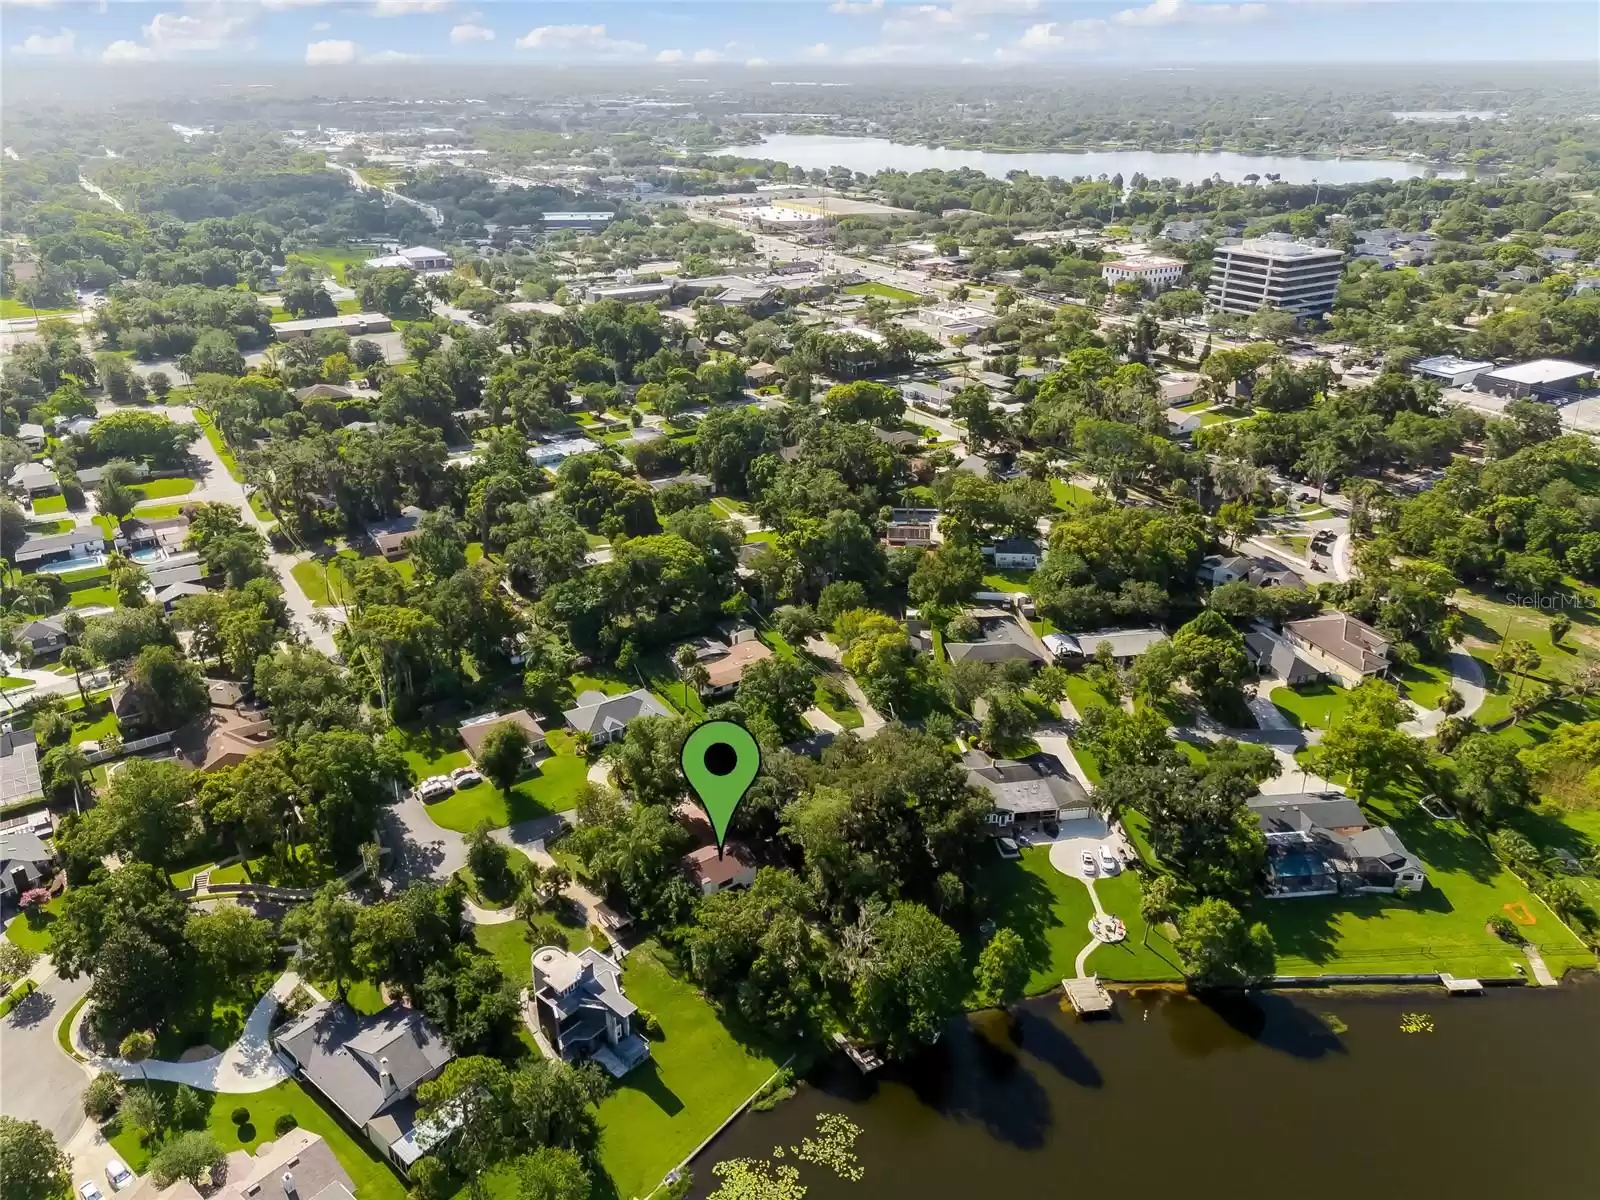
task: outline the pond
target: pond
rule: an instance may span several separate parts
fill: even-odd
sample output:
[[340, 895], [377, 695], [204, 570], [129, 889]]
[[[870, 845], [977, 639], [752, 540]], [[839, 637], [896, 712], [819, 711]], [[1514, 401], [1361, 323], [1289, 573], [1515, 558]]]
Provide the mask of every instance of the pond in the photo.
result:
[[883, 170], [976, 169], [999, 179], [1014, 171], [1066, 178], [1143, 174], [1151, 178], [1199, 182], [1216, 175], [1236, 183], [1249, 174], [1276, 174], [1289, 183], [1351, 184], [1383, 178], [1460, 177], [1461, 172], [1438, 171], [1425, 163], [1377, 159], [1323, 159], [1289, 156], [1250, 155], [1227, 152], [1164, 152], [1131, 150], [1074, 152], [997, 152], [911, 145], [883, 139], [840, 136], [776, 134], [760, 143], [715, 151], [743, 158], [768, 159], [811, 170], [839, 166], [869, 174]]
[[[1379, 996], [1279, 992], [1209, 1004], [1175, 992], [1120, 993], [1113, 1020], [1084, 1022], [1060, 1012], [1055, 996], [1025, 1004], [1015, 1023], [993, 1012], [953, 1025], [939, 1046], [866, 1079], [841, 1059], [821, 1068], [793, 1100], [737, 1120], [694, 1164], [697, 1199], [714, 1189], [713, 1163], [736, 1157], [768, 1159], [778, 1145], [786, 1149], [776, 1165], [797, 1165], [809, 1200], [989, 1200], [1003, 1194], [1033, 1198], [1100, 1195], [1341, 1200], [1399, 1190], [1420, 1196], [1545, 1197], [1593, 1194], [1596, 1120], [1600, 1102], [1600, 984], [1591, 979], [1553, 989], [1509, 989], [1452, 1001], [1435, 988]], [[865, 1179], [850, 1184], [823, 1167], [797, 1163], [790, 1149], [814, 1131], [820, 1113], [843, 1113], [862, 1129], [856, 1149]], [[1428, 1015], [1433, 1032], [1402, 1032], [1402, 1020], [1414, 1012]]]

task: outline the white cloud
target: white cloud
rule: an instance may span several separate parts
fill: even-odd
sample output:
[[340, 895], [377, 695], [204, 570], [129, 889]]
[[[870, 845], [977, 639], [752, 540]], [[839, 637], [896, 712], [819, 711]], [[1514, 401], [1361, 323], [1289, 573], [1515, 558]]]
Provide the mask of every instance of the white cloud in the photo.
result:
[[307, 44], [304, 63], [314, 66], [332, 66], [347, 65], [355, 61], [357, 53], [357, 47], [355, 42], [348, 40], [336, 40], [330, 39]]
[[609, 55], [636, 54], [644, 52], [646, 48], [642, 43], [611, 38], [604, 24], [584, 25], [570, 24], [540, 26], [518, 39], [516, 44], [519, 49], [562, 51], [571, 52], [575, 51]]
[[745, 64], [747, 68], [758, 68], [768, 65], [768, 60], [760, 57], [753, 57], [746, 60]]
[[75, 33], [70, 29], [62, 27], [57, 35], [33, 34], [28, 37], [14, 49], [21, 53], [36, 56], [62, 56], [71, 54], [75, 47]]
[[832, 51], [826, 42], [818, 42], [802, 51], [803, 57], [810, 59], [827, 59]]
[[862, 15], [880, 11], [884, 6], [884, 0], [834, 0], [829, 11], [835, 13], [853, 15]]
[[894, 10], [897, 15], [885, 18], [882, 29], [886, 35], [901, 35], [933, 32], [939, 28], [951, 28], [961, 26], [963, 19], [951, 8], [943, 8], [931, 3], [904, 7]]
[[[1087, 18], [1066, 22], [1042, 22], [1029, 26], [1015, 44], [1015, 49], [1027, 54], [1040, 51], [1093, 48], [1101, 44], [1108, 29], [1107, 22], [1096, 18]], [[1003, 48], [995, 53], [1001, 57], [1014, 56], [1013, 48]]]
[[331, 2], [331, 0], [258, 0], [265, 9], [277, 11], [316, 7], [321, 7]]
[[223, 48], [235, 34], [248, 27], [252, 22], [253, 14], [219, 3], [193, 7], [184, 13], [170, 12], [157, 13], [141, 31], [148, 46], [159, 57], [190, 52], [211, 51]]
[[456, 25], [451, 30], [450, 39], [453, 43], [460, 44], [476, 42], [490, 42], [495, 40], [497, 35], [494, 30], [478, 24], [470, 22]]
[[315, 32], [324, 32], [331, 29], [331, 23], [327, 21], [317, 21], [312, 24], [311, 29]]
[[694, 63], [715, 63], [724, 60], [721, 52], [708, 48], [702, 48], [694, 51], [693, 58]]
[[363, 57], [362, 62], [376, 65], [419, 62], [423, 58], [422, 54], [392, 50], [385, 50]]
[[1122, 10], [1112, 18], [1119, 25], [1138, 27], [1154, 27], [1178, 24], [1235, 24], [1259, 20], [1267, 15], [1267, 6], [1262, 3], [1220, 4], [1195, 4], [1185, 0], [1155, 0], [1145, 7]]
[[149, 47], [130, 40], [119, 40], [110, 44], [102, 54], [102, 60], [108, 63], [120, 63], [149, 61], [155, 59], [155, 54]]
[[952, 0], [951, 9], [960, 19], [1005, 15], [1021, 15], [1037, 11], [1040, 6], [1040, 0]]
[[656, 54], [655, 59], [656, 63], [668, 64], [681, 63], [684, 59], [686, 54], [680, 49], [663, 49]]
[[374, 0], [371, 12], [375, 17], [396, 17], [420, 14], [445, 12], [452, 6], [453, 0]]

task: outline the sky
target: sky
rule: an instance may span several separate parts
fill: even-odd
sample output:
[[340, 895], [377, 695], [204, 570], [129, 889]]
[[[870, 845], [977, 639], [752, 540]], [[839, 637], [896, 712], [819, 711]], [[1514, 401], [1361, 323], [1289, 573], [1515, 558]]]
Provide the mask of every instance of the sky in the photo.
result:
[[692, 70], [714, 64], [758, 70], [781, 64], [820, 64], [835, 68], [967, 63], [995, 65], [1073, 63], [1576, 61], [1600, 62], [1600, 5], [1593, 0], [1083, 0], [618, 0], [601, 3], [495, 0], [0, 0], [0, 45], [8, 62], [294, 62], [333, 70], [416, 61], [658, 64]]

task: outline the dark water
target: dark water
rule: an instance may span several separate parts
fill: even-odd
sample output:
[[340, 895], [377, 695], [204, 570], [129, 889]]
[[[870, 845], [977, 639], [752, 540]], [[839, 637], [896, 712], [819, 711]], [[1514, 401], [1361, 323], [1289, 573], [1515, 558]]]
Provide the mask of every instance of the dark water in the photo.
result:
[[[1309, 1200], [1380, 1197], [1506, 1199], [1600, 1196], [1600, 986], [1590, 981], [1557, 989], [1507, 991], [1451, 1000], [1433, 989], [1382, 997], [1274, 994], [1218, 1007], [1173, 994], [1118, 995], [1118, 1020], [1080, 1023], [1047, 999], [1028, 1006], [1014, 1025], [986, 1013], [948, 1032], [942, 1044], [914, 1062], [880, 1071], [868, 1082], [846, 1063], [825, 1067], [793, 1101], [739, 1120], [694, 1163], [699, 1198], [713, 1189], [712, 1163], [734, 1157], [767, 1158], [775, 1145], [796, 1146], [823, 1112], [843, 1112], [864, 1130], [856, 1147], [866, 1178], [849, 1184], [821, 1167], [799, 1165], [808, 1200], [1001, 1200], [1091, 1196]], [[1431, 1015], [1435, 1032], [1405, 1034], [1400, 1019], [1410, 1011]]]

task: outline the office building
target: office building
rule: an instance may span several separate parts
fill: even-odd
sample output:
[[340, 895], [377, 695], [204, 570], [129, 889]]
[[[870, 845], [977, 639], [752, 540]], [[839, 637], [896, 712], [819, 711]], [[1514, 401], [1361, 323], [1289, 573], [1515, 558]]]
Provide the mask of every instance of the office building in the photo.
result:
[[1243, 314], [1255, 314], [1263, 305], [1302, 317], [1320, 317], [1331, 309], [1343, 266], [1343, 253], [1336, 249], [1319, 247], [1280, 236], [1270, 236], [1217, 247], [1207, 300], [1211, 309]]

